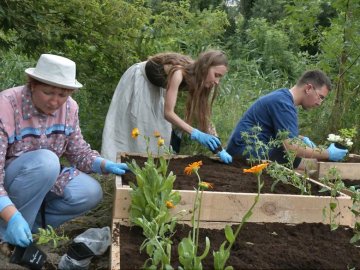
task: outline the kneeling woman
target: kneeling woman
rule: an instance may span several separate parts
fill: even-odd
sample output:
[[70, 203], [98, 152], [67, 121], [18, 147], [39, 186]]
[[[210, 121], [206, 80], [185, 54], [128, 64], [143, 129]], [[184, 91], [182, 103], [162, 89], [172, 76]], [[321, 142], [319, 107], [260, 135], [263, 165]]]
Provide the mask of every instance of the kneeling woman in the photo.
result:
[[[117, 163], [101, 158], [99, 153], [91, 149], [88, 143], [84, 140], [79, 127], [78, 104], [70, 97], [74, 90], [83, 86], [75, 79], [76, 69], [75, 63], [69, 59], [59, 56], [47, 54], [43, 54], [39, 59], [35, 68], [25, 69], [29, 79], [27, 85], [11, 88], [0, 92], [0, 226], [0, 241], [24, 247], [28, 246], [32, 241], [32, 232], [36, 233], [38, 228], [50, 225], [55, 228], [65, 222], [85, 213], [96, 206], [102, 200], [102, 190], [100, 184], [88, 174], [93, 172], [123, 174], [127, 169], [126, 164]], [[70, 167], [61, 167], [59, 159], [62, 155], [70, 162]]]

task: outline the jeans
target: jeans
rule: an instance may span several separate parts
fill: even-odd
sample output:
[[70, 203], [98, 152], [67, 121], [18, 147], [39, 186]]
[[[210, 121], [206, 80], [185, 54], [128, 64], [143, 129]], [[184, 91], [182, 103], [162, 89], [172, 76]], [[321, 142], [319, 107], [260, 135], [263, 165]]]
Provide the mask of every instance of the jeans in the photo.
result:
[[[93, 178], [85, 173], [81, 173], [72, 179], [65, 187], [63, 196], [59, 196], [50, 191], [60, 173], [60, 162], [58, 157], [51, 151], [45, 149], [41, 149], [22, 154], [8, 165], [5, 169], [5, 174], [4, 185], [9, 197], [28, 223], [33, 233], [37, 233], [42, 224], [40, 209], [42, 202], [46, 201], [45, 212], [45, 217], [46, 225], [50, 225], [55, 228], [67, 221], [81, 215], [94, 208], [102, 199], [103, 195], [101, 185]], [[4, 234], [6, 227], [4, 220], [0, 219], [0, 239]]]

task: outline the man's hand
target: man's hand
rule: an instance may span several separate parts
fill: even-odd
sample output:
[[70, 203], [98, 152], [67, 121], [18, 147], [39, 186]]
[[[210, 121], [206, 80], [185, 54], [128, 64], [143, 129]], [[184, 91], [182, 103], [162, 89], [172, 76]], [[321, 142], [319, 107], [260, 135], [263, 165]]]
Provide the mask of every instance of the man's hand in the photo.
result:
[[332, 143], [327, 149], [327, 150], [329, 154], [329, 160], [334, 161], [341, 161], [345, 157], [348, 152], [348, 150], [346, 149], [340, 149], [335, 147], [334, 143]]

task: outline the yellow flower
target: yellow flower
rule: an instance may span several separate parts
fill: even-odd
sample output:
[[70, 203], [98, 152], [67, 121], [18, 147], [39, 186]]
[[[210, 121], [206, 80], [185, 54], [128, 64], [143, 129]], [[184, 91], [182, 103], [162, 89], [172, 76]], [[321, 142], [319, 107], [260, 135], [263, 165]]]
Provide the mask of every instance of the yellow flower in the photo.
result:
[[155, 131], [154, 134], [153, 134], [155, 138], [160, 138], [161, 136], [161, 135], [159, 131]]
[[169, 210], [170, 209], [175, 207], [173, 203], [170, 201], [165, 201], [166, 206]]
[[199, 187], [202, 189], [213, 189], [214, 185], [210, 183], [203, 181], [199, 183]]
[[190, 164], [186, 167], [184, 171], [185, 173], [185, 174], [189, 175], [193, 174], [191, 173], [199, 169], [202, 164], [202, 161], [197, 161], [199, 162], [194, 162]]
[[159, 147], [164, 145], [164, 139], [160, 137], [159, 136], [158, 141], [157, 143]]
[[131, 133], [132, 138], [136, 139], [139, 135], [140, 133], [138, 128], [134, 128]]
[[249, 169], [244, 169], [243, 172], [246, 173], [250, 173], [257, 174], [261, 173], [263, 169], [265, 169], [268, 165], [268, 163], [265, 163], [261, 164], [254, 166]]

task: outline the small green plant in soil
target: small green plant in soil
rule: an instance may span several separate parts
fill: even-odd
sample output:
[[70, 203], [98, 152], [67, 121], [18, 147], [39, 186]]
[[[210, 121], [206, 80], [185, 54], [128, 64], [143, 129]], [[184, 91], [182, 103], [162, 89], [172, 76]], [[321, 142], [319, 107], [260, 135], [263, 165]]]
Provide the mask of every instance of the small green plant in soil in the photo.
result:
[[[127, 164], [136, 177], [136, 183], [128, 183], [132, 189], [130, 193], [131, 197], [130, 216], [131, 222], [141, 227], [146, 238], [139, 250], [145, 250], [150, 257], [144, 264], [144, 268], [149, 269], [172, 269], [170, 264], [171, 256], [171, 239], [176, 223], [178, 217], [170, 215], [170, 209], [175, 207], [180, 201], [180, 196], [179, 192], [173, 190], [173, 184], [176, 178], [172, 172], [168, 173], [168, 167], [171, 155], [171, 149], [164, 149], [164, 155], [159, 155], [161, 147], [164, 147], [164, 141], [158, 132], [154, 132], [154, 135], [157, 139], [158, 149], [158, 157], [154, 158], [153, 154], [149, 150], [150, 137], [146, 135], [141, 135], [136, 127], [132, 132], [132, 138], [137, 139], [140, 134], [146, 141], [148, 158], [143, 167], [140, 167], [135, 160]], [[168, 154], [168, 159], [164, 158]]]
[[356, 136], [357, 132], [356, 128], [343, 128], [338, 131], [338, 134], [329, 134], [327, 140], [327, 141], [331, 143], [335, 143], [335, 147], [336, 146], [340, 148], [351, 149], [353, 145], [353, 138]]
[[351, 186], [346, 188], [350, 191], [351, 191], [352, 206], [350, 210], [354, 214], [355, 218], [355, 222], [353, 231], [354, 233], [353, 237], [351, 238], [350, 243], [352, 243], [354, 244], [359, 242], [360, 240], [360, 190], [354, 186]]
[[210, 249], [210, 241], [208, 237], [205, 238], [205, 248], [203, 252], [200, 256], [198, 255], [199, 237], [200, 223], [201, 207], [202, 203], [203, 191], [206, 189], [212, 188], [212, 185], [209, 183], [201, 181], [198, 171], [202, 165], [202, 161], [190, 163], [185, 169], [185, 173], [188, 175], [195, 173], [197, 177], [198, 181], [195, 190], [196, 193], [192, 211], [191, 210], [192, 215], [191, 219], [192, 229], [189, 233], [188, 237], [182, 239], [178, 246], [179, 261], [181, 264], [178, 269], [189, 270], [202, 270], [202, 260], [207, 256]]
[[259, 135], [262, 129], [260, 126], [255, 126], [251, 128], [250, 132], [241, 132], [241, 136], [246, 146], [244, 152], [242, 153], [244, 156], [249, 155], [249, 161], [251, 165], [256, 164], [260, 164], [264, 160], [269, 160], [269, 153], [272, 148], [282, 147], [282, 140], [286, 138], [287, 133], [280, 132], [276, 139], [272, 139], [267, 143], [265, 143], [259, 139]]
[[[248, 134], [248, 132], [242, 132], [241, 135], [246, 145], [243, 155], [249, 154], [249, 160], [250, 164], [258, 164], [265, 160], [269, 160], [269, 153], [272, 148], [276, 148], [283, 147], [283, 140], [288, 139], [289, 131], [279, 131], [275, 139], [272, 139], [267, 143], [262, 142], [259, 138], [259, 134], [261, 131], [261, 127], [255, 125]], [[285, 156], [288, 161], [287, 163], [281, 165], [274, 161], [270, 163], [267, 169], [268, 174], [274, 179], [275, 179], [271, 189], [274, 190], [275, 186], [280, 182], [291, 185], [299, 189], [301, 194], [311, 194], [311, 186], [307, 180], [307, 176], [301, 176], [295, 172], [293, 164], [296, 157], [293, 151], [287, 150]], [[292, 144], [305, 145], [299, 138], [293, 138], [291, 141]]]
[[260, 197], [260, 193], [262, 188], [264, 184], [261, 180], [261, 175], [263, 170], [267, 167], [268, 163], [264, 163], [253, 167], [249, 169], [244, 169], [244, 173], [254, 173], [257, 177], [257, 183], [258, 189], [257, 194], [252, 205], [245, 214], [242, 219], [235, 232], [235, 234], [232, 229], [229, 225], [225, 225], [225, 233], [226, 241], [223, 242], [218, 251], [213, 251], [214, 263], [214, 269], [219, 270], [231, 270], [234, 268], [231, 266], [225, 266], [227, 261], [230, 256], [230, 251], [236, 240], [243, 226], [252, 215], [253, 214], [253, 210], [255, 206], [258, 202]]
[[60, 241], [68, 241], [69, 239], [68, 237], [64, 235], [64, 232], [62, 235], [58, 235], [54, 229], [51, 225], [47, 225], [47, 229], [39, 228], [39, 232], [35, 234], [33, 234], [33, 238], [36, 243], [40, 245], [45, 244], [49, 243], [47, 242], [52, 242], [55, 249], [57, 248]]
[[[330, 226], [331, 230], [336, 230], [339, 226], [339, 222], [335, 222], [341, 213], [335, 214], [335, 210], [339, 208], [338, 207], [339, 203], [337, 198], [340, 192], [346, 188], [345, 184], [344, 184], [338, 171], [334, 166], [333, 168], [332, 168], [328, 171], [327, 175], [318, 180], [326, 186], [322, 188], [319, 192], [330, 192], [331, 200], [330, 198], [329, 208], [324, 208], [323, 211], [324, 220], [328, 215], [330, 222]], [[328, 187], [332, 187], [330, 189], [330, 191]]]
[[331, 201], [328, 209], [324, 207], [323, 211], [324, 219], [328, 215], [330, 219], [331, 230], [335, 230], [339, 227], [339, 223], [336, 220], [340, 213], [335, 216], [335, 209], [337, 209], [339, 204], [337, 198], [339, 192], [344, 191], [349, 191], [351, 195], [352, 203], [350, 210], [354, 214], [355, 218], [355, 222], [353, 230], [354, 234], [352, 238], [350, 239], [350, 243], [355, 244], [360, 241], [360, 220], [359, 222], [360, 214], [360, 209], [359, 211], [360, 203], [360, 191], [354, 186], [347, 187], [342, 180], [341, 176], [337, 169], [334, 167], [329, 169], [328, 174], [318, 180], [327, 186], [320, 190], [320, 192], [325, 192], [329, 191], [330, 186], [331, 197]]

